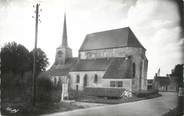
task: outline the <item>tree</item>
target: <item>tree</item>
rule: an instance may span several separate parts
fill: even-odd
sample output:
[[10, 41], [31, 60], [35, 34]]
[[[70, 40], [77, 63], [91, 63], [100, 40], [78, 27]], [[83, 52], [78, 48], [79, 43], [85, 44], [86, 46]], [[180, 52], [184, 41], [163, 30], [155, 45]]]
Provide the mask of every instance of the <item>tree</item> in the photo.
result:
[[[41, 72], [45, 71], [47, 66], [48, 66], [49, 62], [48, 64], [48, 59], [44, 51], [43, 51], [39, 48], [38, 48], [35, 53], [37, 54], [35, 54], [36, 56], [36, 73], [37, 75]], [[31, 65], [30, 63], [31, 67], [31, 70], [33, 70], [33, 62], [34, 58], [33, 60], [34, 56], [33, 58], [33, 53], [35, 50], [35, 49], [31, 51], [30, 54], [31, 62], [30, 60]]]
[[23, 45], [19, 44], [18, 44], [15, 42], [10, 42], [6, 44], [5, 45], [1, 50], [0, 56], [1, 58], [1, 68], [2, 74], [6, 73], [11, 72], [15, 74], [19, 74], [23, 75], [23, 73], [29, 70], [29, 52]]
[[172, 69], [172, 74], [171, 74], [176, 82], [177, 82], [178, 85], [181, 86], [183, 81], [183, 66], [184, 64], [177, 64], [173, 70]]

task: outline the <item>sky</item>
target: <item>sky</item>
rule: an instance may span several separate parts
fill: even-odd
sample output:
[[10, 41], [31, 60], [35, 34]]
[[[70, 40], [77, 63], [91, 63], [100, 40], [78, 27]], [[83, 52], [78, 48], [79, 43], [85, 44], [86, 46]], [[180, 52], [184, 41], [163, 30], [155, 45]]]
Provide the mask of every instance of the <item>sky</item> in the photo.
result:
[[144, 47], [147, 49], [146, 54], [149, 62], [148, 65], [148, 78], [152, 78], [160, 67], [161, 75], [165, 75], [171, 72], [175, 65], [182, 62], [181, 53], [181, 48], [184, 43], [184, 39], [179, 36], [182, 32], [179, 23], [180, 19], [178, 11], [177, 4], [171, 0], [64, 0], [42, 0], [38, 1], [30, 0], [0, 0], [0, 47], [4, 47], [5, 43], [14, 41], [18, 43], [24, 45], [30, 52], [34, 47], [34, 40], [35, 18], [34, 20], [35, 12], [34, 14], [35, 9], [34, 5], [38, 2], [40, 3], [40, 8], [42, 9], [40, 13], [40, 20], [38, 34], [38, 47], [42, 49], [46, 54], [49, 59], [50, 64], [48, 68], [54, 63], [56, 51], [56, 48], [60, 46], [62, 41], [62, 37], [63, 21], [64, 12], [66, 12], [67, 24], [68, 41], [69, 47], [73, 49], [73, 54], [76, 58], [78, 55], [78, 51], [86, 35], [86, 34], [96, 32], [124, 27], [129, 26], [135, 34]]

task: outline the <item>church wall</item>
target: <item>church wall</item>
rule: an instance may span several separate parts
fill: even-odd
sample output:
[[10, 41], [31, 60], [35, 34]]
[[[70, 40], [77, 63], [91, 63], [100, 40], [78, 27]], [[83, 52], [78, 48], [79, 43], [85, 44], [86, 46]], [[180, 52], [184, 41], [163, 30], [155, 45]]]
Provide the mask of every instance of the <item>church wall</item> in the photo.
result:
[[103, 79], [103, 83], [102, 84], [104, 88], [115, 88], [110, 86], [110, 82], [115, 81], [115, 82], [120, 81], [122, 81], [123, 85], [122, 87], [114, 87], [117, 88], [125, 88], [127, 90], [132, 91], [132, 79]]
[[134, 64], [135, 62], [136, 67], [135, 72], [135, 76], [132, 82], [131, 81], [132, 85], [133, 83], [132, 90], [147, 89], [147, 67], [148, 63], [147, 59], [145, 55], [145, 51], [141, 48], [127, 47], [123, 47], [125, 48], [119, 48], [107, 49], [99, 50], [81, 51], [79, 53], [79, 57], [82, 59], [90, 59], [97, 58], [114, 57], [121, 57], [132, 56], [132, 60]]
[[[78, 72], [72, 72], [68, 73], [70, 74], [70, 88], [76, 90], [78, 85], [78, 90], [81, 91], [83, 90], [84, 86], [84, 78], [86, 74], [87, 76], [87, 86], [85, 87], [102, 87], [103, 79], [104, 78], [102, 78], [105, 72], [103, 71], [82, 71]], [[95, 74], [97, 75], [98, 79], [98, 81], [96, 82], [94, 82]], [[79, 75], [80, 79], [80, 80], [81, 81], [77, 82], [77, 75]]]
[[[132, 91], [132, 79], [103, 79], [103, 76], [105, 72], [103, 71], [84, 71], [86, 72], [82, 71], [84, 72], [70, 72], [70, 85], [71, 89], [76, 90], [77, 90], [77, 86], [78, 86], [78, 90], [81, 91], [84, 89], [84, 78], [86, 74], [88, 78], [87, 85], [86, 87], [90, 87], [95, 88], [95, 87], [102, 88], [113, 88], [115, 87], [111, 87], [110, 84], [111, 81], [122, 81], [123, 83], [123, 87], [117, 87], [120, 88], [124, 88], [130, 91]], [[98, 76], [98, 80], [97, 82], [93, 81], [95, 80], [95, 74], [99, 75]], [[80, 77], [80, 82], [77, 82], [77, 75], [81, 76]]]
[[[71, 58], [72, 56], [72, 50], [69, 48], [65, 48], [61, 46], [58, 48], [57, 48], [56, 52], [56, 56], [55, 63], [58, 64], [62, 64], [66, 62], [64, 61], [68, 58]], [[57, 53], [60, 52], [59, 51], [63, 53], [61, 54]]]
[[103, 49], [97, 50], [84, 51], [80, 51], [79, 54], [80, 59], [90, 59], [99, 58], [114, 57], [119, 57], [134, 56], [143, 56], [145, 54], [143, 49], [142, 48], [128, 47], [124, 47], [122, 48]]
[[137, 91], [139, 87], [139, 82], [138, 78], [134, 78], [133, 80], [132, 78], [132, 91]]
[[148, 62], [147, 58], [144, 58], [143, 61], [144, 61], [143, 66], [144, 66], [143, 69], [143, 76], [142, 74], [143, 78], [142, 82], [143, 81], [142, 83], [144, 83], [142, 87], [143, 90], [146, 90], [147, 88], [147, 72], [148, 66]]
[[132, 88], [135, 92], [136, 91], [140, 89], [146, 90], [147, 88], [147, 66], [148, 62], [145, 56], [134, 56], [132, 60], [136, 65], [136, 71], [135, 76], [132, 82], [132, 86], [133, 84]]

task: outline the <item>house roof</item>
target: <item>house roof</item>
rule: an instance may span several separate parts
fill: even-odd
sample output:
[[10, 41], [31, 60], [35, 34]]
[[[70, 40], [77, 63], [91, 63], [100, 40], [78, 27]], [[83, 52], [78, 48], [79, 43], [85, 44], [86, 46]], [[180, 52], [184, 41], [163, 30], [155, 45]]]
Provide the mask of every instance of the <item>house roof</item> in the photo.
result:
[[133, 60], [124, 58], [120, 58], [118, 59], [114, 59], [111, 63], [111, 64], [108, 68], [103, 77], [105, 79], [127, 79], [132, 78], [132, 69], [131, 71], [132, 67], [132, 61]]
[[66, 61], [66, 63], [62, 65], [53, 65], [48, 71], [51, 76], [63, 76], [67, 75], [73, 66], [77, 61], [79, 59], [75, 58], [68, 58]]
[[86, 36], [84, 41], [79, 51], [84, 51], [88, 50], [101, 49], [109, 48], [126, 47], [136, 47], [145, 49], [138, 40], [134, 34], [129, 27], [125, 27], [125, 28], [116, 29], [100, 32], [93, 33], [89, 34]]
[[155, 81], [158, 82], [162, 83], [166, 83], [170, 82], [170, 78], [169, 77], [161, 76], [157, 76], [156, 78], [155, 76]]

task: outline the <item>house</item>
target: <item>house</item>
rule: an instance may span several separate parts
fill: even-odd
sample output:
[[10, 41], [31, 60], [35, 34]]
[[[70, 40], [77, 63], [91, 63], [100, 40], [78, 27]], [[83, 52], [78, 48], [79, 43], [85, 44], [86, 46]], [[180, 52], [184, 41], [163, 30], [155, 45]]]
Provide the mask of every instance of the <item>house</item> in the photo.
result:
[[145, 54], [146, 50], [138, 40], [131, 29], [128, 27], [118, 29], [114, 29], [95, 33], [87, 34], [79, 50], [79, 54], [78, 58], [72, 57], [72, 51], [69, 47], [67, 41], [66, 15], [64, 21], [63, 33], [62, 44], [57, 48], [55, 62], [49, 71], [48, 71], [51, 77], [52, 82], [56, 84], [59, 82], [62, 84], [62, 89], [61, 100], [68, 96], [68, 90], [79, 91], [85, 91], [85, 89], [92, 89], [98, 88], [101, 90], [107, 90], [108, 88], [112, 90], [121, 89], [125, 89], [132, 92], [132, 91], [145, 90], [147, 89], [147, 72], [148, 62], [147, 58]]
[[160, 91], [176, 91], [177, 89], [177, 83], [173, 80], [175, 79], [171, 77], [173, 76], [168, 75], [164, 76], [159, 76], [155, 75], [154, 80], [153, 84], [154, 82], [154, 88], [159, 90]]

